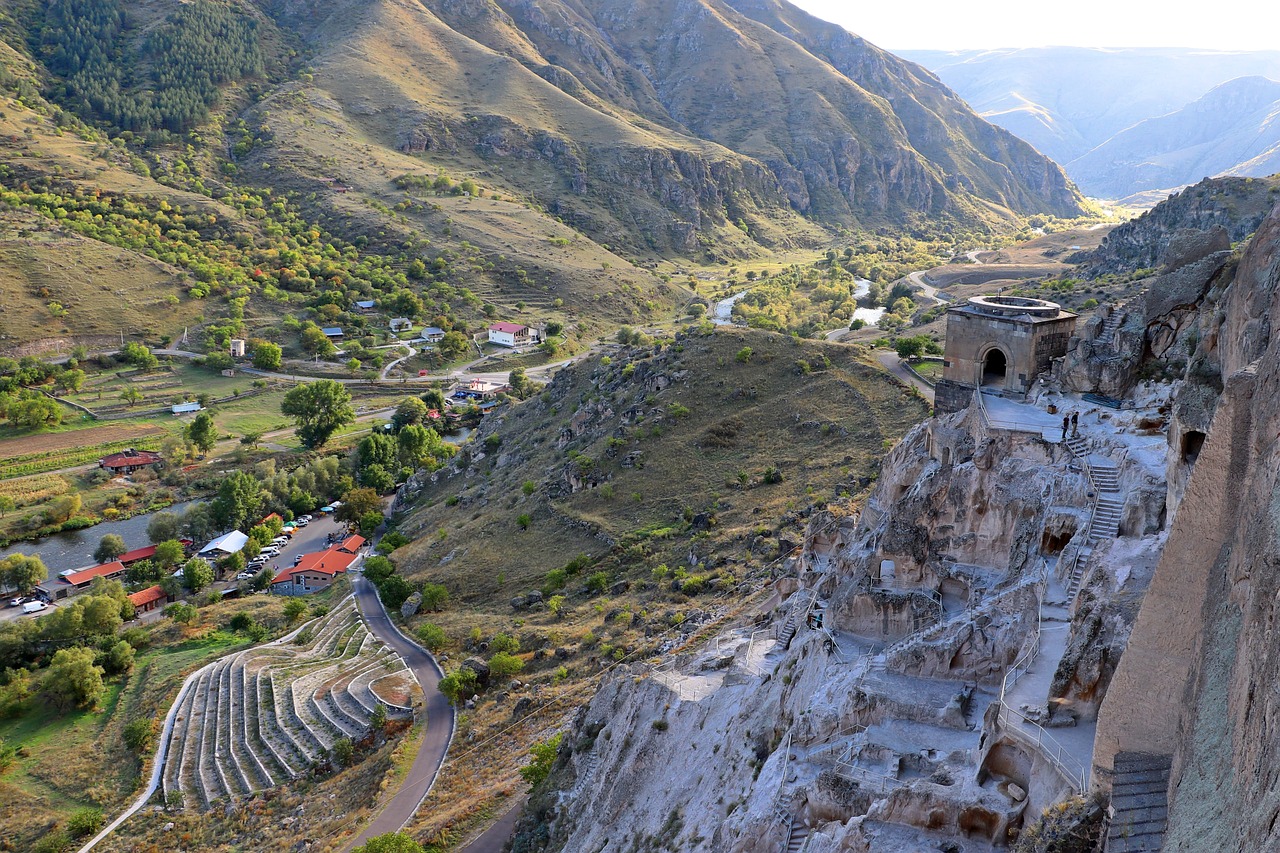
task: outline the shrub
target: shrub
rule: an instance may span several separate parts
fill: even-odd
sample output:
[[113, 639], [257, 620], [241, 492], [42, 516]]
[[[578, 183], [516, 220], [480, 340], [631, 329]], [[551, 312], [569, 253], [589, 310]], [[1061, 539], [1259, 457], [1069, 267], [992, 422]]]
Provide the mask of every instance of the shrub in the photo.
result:
[[434, 612], [443, 610], [448, 605], [450, 598], [449, 592], [445, 585], [427, 582], [422, 585], [422, 606], [424, 610]]
[[475, 672], [468, 668], [460, 668], [442, 678], [439, 683], [439, 689], [454, 706], [459, 706], [476, 693], [478, 689], [478, 678]]
[[395, 573], [395, 564], [385, 556], [372, 556], [366, 559], [364, 566], [364, 574], [367, 579], [376, 584]]
[[735, 356], [735, 360], [740, 363], [748, 363], [753, 353], [752, 347], [745, 346], [739, 350]]
[[489, 643], [490, 651], [496, 654], [500, 653], [513, 654], [520, 650], [520, 643], [518, 639], [504, 633], [497, 633]]
[[502, 652], [493, 655], [488, 662], [491, 678], [499, 680], [505, 679], [521, 671], [524, 666], [523, 660], [514, 655]]
[[74, 838], [81, 838], [90, 836], [99, 831], [103, 825], [104, 819], [102, 810], [94, 807], [86, 807], [77, 810], [68, 818], [67, 829]]
[[355, 753], [354, 745], [350, 738], [343, 737], [336, 740], [333, 744], [331, 751], [332, 758], [336, 764], [343, 767], [350, 766], [353, 761]]
[[444, 629], [432, 622], [425, 622], [416, 629], [416, 635], [422, 646], [432, 652], [439, 652], [447, 645], [448, 639]]
[[531, 480], [523, 482], [522, 491], [525, 496], [532, 495], [536, 488], [536, 484]]
[[548, 740], [534, 744], [530, 749], [531, 762], [520, 768], [520, 773], [523, 779], [528, 782], [531, 788], [535, 788], [547, 779], [553, 766], [563, 737], [563, 733], [558, 733]]
[[527, 513], [522, 513], [517, 518], [517, 525], [523, 530], [527, 530], [531, 524], [531, 516]]
[[609, 574], [603, 571], [591, 574], [587, 579], [586, 584], [587, 588], [591, 593], [596, 594], [602, 593], [608, 588], [609, 582]]
[[125, 726], [123, 732], [123, 740], [130, 750], [138, 754], [142, 754], [149, 751], [153, 742], [154, 732], [153, 720], [149, 718], [139, 718], [132, 721]]
[[288, 624], [292, 625], [301, 619], [307, 612], [307, 603], [299, 598], [290, 598], [285, 604], [283, 610], [284, 615]]

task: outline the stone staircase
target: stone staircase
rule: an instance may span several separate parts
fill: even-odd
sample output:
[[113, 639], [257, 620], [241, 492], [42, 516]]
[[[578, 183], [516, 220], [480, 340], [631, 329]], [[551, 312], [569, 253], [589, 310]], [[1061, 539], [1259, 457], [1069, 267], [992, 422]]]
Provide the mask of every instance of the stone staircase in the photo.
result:
[[799, 853], [804, 847], [810, 835], [810, 829], [800, 822], [796, 820], [794, 816], [788, 815], [788, 831], [786, 840], [783, 847], [783, 853]]
[[1101, 542], [1114, 538], [1118, 533], [1124, 505], [1124, 497], [1120, 490], [1118, 470], [1114, 464], [1096, 457], [1090, 459], [1088, 443], [1081, 437], [1074, 435], [1068, 437], [1065, 443], [1070, 451], [1087, 471], [1096, 491], [1095, 507], [1067, 585], [1068, 599], [1073, 605], [1083, 583], [1094, 548]]
[[1162, 850], [1168, 810], [1167, 794], [1170, 775], [1171, 757], [1128, 752], [1121, 752], [1115, 756], [1115, 771], [1103, 850], [1106, 853], [1151, 853]]
[[816, 590], [802, 590], [794, 596], [792, 605], [785, 620], [779, 625], [776, 635], [778, 648], [787, 649], [803, 621], [808, 615], [816, 599]]

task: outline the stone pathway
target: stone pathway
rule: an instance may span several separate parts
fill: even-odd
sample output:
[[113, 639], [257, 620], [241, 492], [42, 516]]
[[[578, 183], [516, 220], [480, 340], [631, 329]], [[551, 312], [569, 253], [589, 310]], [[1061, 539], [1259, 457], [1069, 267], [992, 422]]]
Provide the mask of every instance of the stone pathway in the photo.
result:
[[1035, 711], [1045, 708], [1053, 676], [1067, 647], [1070, 629], [1070, 621], [1065, 590], [1055, 581], [1050, 584], [1041, 609], [1040, 653], [1031, 661], [1030, 668], [1005, 692], [1005, 705], [1014, 713], [1002, 715], [1008, 730], [1022, 741], [1036, 745], [1044, 754], [1057, 762], [1075, 778], [1074, 785], [1079, 788], [1082, 775], [1086, 784], [1092, 760], [1096, 722], [1078, 723], [1074, 726], [1046, 729], [1021, 717], [1024, 710]]

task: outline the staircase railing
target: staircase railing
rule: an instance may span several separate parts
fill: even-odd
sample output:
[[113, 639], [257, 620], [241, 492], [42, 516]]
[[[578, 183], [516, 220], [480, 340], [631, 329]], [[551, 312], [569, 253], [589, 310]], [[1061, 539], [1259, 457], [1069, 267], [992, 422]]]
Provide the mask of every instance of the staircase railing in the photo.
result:
[[[1035, 629], [1003, 679], [998, 704], [998, 723], [1001, 728], [1025, 743], [1037, 749], [1072, 787], [1079, 794], [1087, 790], [1087, 768], [1080, 762], [1058, 741], [1049, 734], [1041, 725], [1010, 705], [1007, 697], [1010, 689], [1019, 679], [1029, 671], [1040, 651], [1041, 629], [1041, 612], [1043, 601], [1043, 587], [1037, 605]], [[1022, 725], [1030, 726], [1033, 730], [1029, 733]]]

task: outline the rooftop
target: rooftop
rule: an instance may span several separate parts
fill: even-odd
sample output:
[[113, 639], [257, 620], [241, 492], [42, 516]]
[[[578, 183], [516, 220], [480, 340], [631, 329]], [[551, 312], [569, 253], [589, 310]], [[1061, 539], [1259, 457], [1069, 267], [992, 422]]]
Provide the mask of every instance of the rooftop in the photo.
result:
[[488, 328], [491, 331], [515, 334], [522, 331], [526, 331], [528, 327], [520, 324], [505, 322], [492, 323]]
[[73, 585], [78, 586], [89, 583], [96, 577], [106, 577], [125, 572], [125, 566], [119, 560], [99, 565], [63, 576], [63, 580]]
[[1077, 317], [1074, 313], [1063, 310], [1057, 303], [1033, 298], [997, 295], [992, 294], [970, 297], [966, 303], [950, 307], [947, 312], [989, 317], [1013, 319], [1023, 323], [1029, 322], [1033, 323], [1054, 321]]
[[131, 594], [127, 596], [130, 601], [136, 607], [140, 607], [166, 597], [166, 594], [160, 585], [155, 585]]

